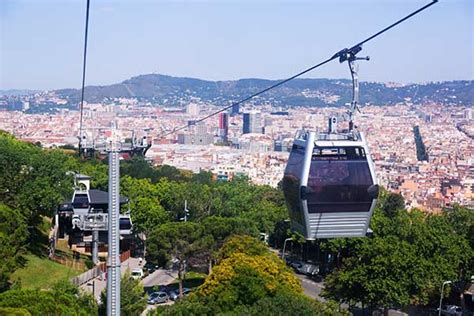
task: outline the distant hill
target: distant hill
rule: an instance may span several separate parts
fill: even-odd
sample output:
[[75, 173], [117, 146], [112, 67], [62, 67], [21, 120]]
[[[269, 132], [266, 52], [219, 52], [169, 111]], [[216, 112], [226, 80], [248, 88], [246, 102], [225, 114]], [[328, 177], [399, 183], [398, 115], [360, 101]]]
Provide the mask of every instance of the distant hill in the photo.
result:
[[35, 90], [17, 89], [10, 89], [6, 90], [0, 90], [0, 96], [18, 96], [29, 95], [34, 94], [40, 92], [40, 90]]
[[[152, 101], [153, 104], [168, 106], [182, 105], [197, 99], [205, 102], [224, 105], [238, 100], [278, 82], [276, 80], [254, 79], [243, 79], [232, 81], [208, 81], [199, 79], [175, 77], [158, 74], [148, 74], [133, 77], [120, 83], [104, 86], [86, 86], [85, 97], [88, 102], [101, 102], [120, 97], [135, 97], [140, 100]], [[366, 82], [361, 82], [361, 104], [388, 105], [403, 102], [410, 102], [419, 104], [432, 103], [458, 105], [474, 105], [474, 80], [401, 85]], [[322, 106], [330, 104], [339, 105], [349, 102], [352, 94], [351, 81], [346, 79], [295, 79], [280, 87], [270, 91], [251, 102], [256, 104], [269, 103], [286, 106]], [[70, 103], [78, 102], [80, 98], [80, 89], [62, 89], [55, 92], [62, 97], [69, 99]]]

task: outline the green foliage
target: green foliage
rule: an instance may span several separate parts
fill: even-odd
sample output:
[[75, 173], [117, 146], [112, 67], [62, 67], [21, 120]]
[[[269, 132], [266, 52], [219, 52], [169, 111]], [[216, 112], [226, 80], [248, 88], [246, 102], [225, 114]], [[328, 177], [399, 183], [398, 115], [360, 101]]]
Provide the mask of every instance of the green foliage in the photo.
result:
[[[146, 306], [146, 297], [143, 296], [144, 288], [143, 290], [143, 285], [140, 280], [136, 280], [132, 278], [130, 271], [126, 271], [124, 275], [122, 276], [120, 285], [121, 289], [120, 295], [121, 309], [121, 315], [128, 316], [132, 316], [139, 315], [145, 310]], [[101, 295], [101, 299], [102, 303], [99, 307], [99, 315], [106, 315], [107, 305], [107, 292], [105, 288]]]
[[155, 228], [164, 223], [169, 221], [170, 217], [159, 201], [158, 188], [148, 179], [137, 179], [126, 176], [121, 179], [121, 194], [127, 196], [130, 201], [131, 216], [135, 231], [147, 235]]
[[153, 230], [148, 237], [149, 247], [149, 257], [152, 262], [159, 262], [164, 263], [163, 260], [168, 261], [174, 258], [181, 260], [185, 260], [189, 258], [203, 247], [201, 240], [203, 236], [202, 228], [199, 224], [191, 222], [171, 222], [160, 226]]
[[235, 254], [240, 253], [245, 254], [251, 256], [264, 256], [270, 253], [268, 248], [261, 242], [249, 236], [234, 236], [228, 240], [219, 251], [218, 258], [219, 261], [229, 258]]
[[185, 264], [190, 260], [197, 258], [211, 243], [210, 238], [206, 238], [203, 233], [202, 226], [197, 223], [189, 222], [173, 222], [162, 225], [151, 232], [148, 238], [148, 259], [153, 262], [157, 262], [163, 265], [173, 259], [178, 260], [178, 273], [180, 296], [182, 293], [182, 281], [184, 277], [185, 269]]
[[403, 197], [401, 194], [391, 193], [387, 193], [387, 195], [383, 201], [383, 204], [379, 205], [382, 211], [386, 216], [391, 217], [395, 216], [398, 211], [400, 210], [404, 210], [405, 208], [405, 202]]
[[474, 248], [474, 212], [465, 208], [460, 207], [459, 205], [455, 205], [451, 211], [447, 211], [447, 215], [448, 221], [451, 226], [458, 235], [462, 236], [468, 240], [470, 244], [471, 248]]
[[[380, 202], [381, 208], [376, 209], [371, 225], [375, 235], [371, 238], [362, 238], [347, 240], [336, 240], [328, 242], [344, 253], [341, 267], [326, 278], [323, 295], [340, 302], [361, 302], [370, 306], [397, 307], [413, 304], [436, 304], [439, 294], [439, 286], [445, 280], [464, 280], [473, 273], [474, 250], [468, 239], [469, 233], [472, 229], [472, 214], [458, 208], [451, 213], [444, 213], [440, 215], [426, 214], [417, 210], [407, 211], [401, 207], [402, 203], [396, 195], [384, 194]], [[399, 209], [395, 211], [388, 206]]]
[[191, 181], [196, 183], [201, 184], [211, 185], [213, 181], [212, 178], [212, 172], [208, 171], [200, 171], [199, 173], [195, 174], [193, 174]]
[[250, 307], [246, 307], [240, 306], [234, 311], [235, 315], [253, 315], [257, 316], [262, 315], [302, 315], [300, 316], [313, 315], [315, 316], [322, 315], [328, 316], [333, 315], [349, 315], [345, 312], [339, 312], [336, 307], [328, 304], [324, 304], [309, 298], [303, 295], [296, 295], [292, 293], [283, 292], [277, 294], [273, 297], [266, 297], [258, 301]]
[[96, 159], [90, 159], [92, 160], [80, 161], [76, 161], [78, 160], [72, 162], [69, 170], [82, 173], [91, 177], [91, 188], [107, 191], [108, 189], [108, 167], [106, 163], [100, 160]]
[[261, 242], [248, 236], [233, 236], [225, 243], [221, 251], [219, 264], [214, 268], [213, 272], [196, 292], [186, 299], [178, 301], [175, 305], [158, 308], [154, 314], [159, 315], [345, 315], [338, 312], [335, 306], [319, 303], [301, 294], [302, 290], [300, 282], [279, 258], [268, 250]]
[[91, 296], [79, 292], [79, 289], [67, 283], [59, 283], [50, 290], [28, 289], [13, 289], [0, 294], [0, 308], [18, 308], [26, 310], [32, 315], [97, 315], [97, 307], [94, 300]]
[[12, 272], [18, 267], [21, 256], [25, 249], [24, 246], [28, 236], [28, 232], [24, 217], [19, 211], [10, 208], [4, 204], [0, 204], [0, 257], [2, 258], [0, 264], [0, 292], [1, 292], [7, 289], [9, 285], [9, 278]]
[[172, 166], [167, 165], [163, 165], [155, 168], [150, 165], [143, 157], [139, 156], [135, 156], [130, 160], [121, 162], [120, 171], [121, 175], [126, 175], [134, 178], [141, 179], [150, 179], [152, 183], [156, 183], [161, 179], [165, 178], [172, 181], [189, 181], [192, 175], [187, 173]]
[[74, 163], [74, 159], [59, 150], [43, 150], [31, 144], [19, 141], [10, 135], [3, 133], [0, 136], [0, 195], [3, 203], [14, 209], [20, 210], [24, 216], [27, 223], [33, 226], [37, 221], [39, 216], [44, 215], [51, 216], [58, 205], [64, 197], [69, 196], [72, 191], [72, 177], [66, 173]]
[[19, 308], [1, 307], [0, 308], [0, 315], [19, 316], [31, 316], [31, 313], [26, 310], [27, 309]]

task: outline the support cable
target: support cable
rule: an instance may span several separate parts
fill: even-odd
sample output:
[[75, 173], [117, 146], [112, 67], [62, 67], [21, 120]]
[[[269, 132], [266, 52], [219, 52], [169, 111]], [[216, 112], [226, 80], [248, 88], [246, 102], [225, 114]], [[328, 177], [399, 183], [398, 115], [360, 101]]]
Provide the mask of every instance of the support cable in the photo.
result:
[[81, 93], [80, 112], [80, 116], [79, 139], [79, 154], [81, 151], [81, 145], [83, 134], [82, 136], [83, 122], [83, 110], [84, 98], [85, 86], [86, 70], [87, 50], [88, 34], [89, 14], [90, 4], [90, 0], [87, 0], [86, 9], [85, 32], [84, 44], [83, 51], [83, 64]]
[[[333, 60], [338, 58], [341, 63], [351, 58], [355, 58], [355, 55], [362, 50], [362, 45], [377, 37], [401, 23], [419, 13], [438, 2], [438, 0], [432, 0], [431, 2], [422, 7], [376, 33], [356, 44], [350, 48], [344, 48], [329, 58], [292, 76], [276, 83], [237, 102], [233, 103], [218, 110], [204, 117], [194, 121], [193, 125], [197, 124], [210, 118], [235, 106], [237, 106], [252, 99], [257, 96], [276, 88], [284, 84], [328, 63]], [[165, 132], [158, 136], [159, 138], [168, 136], [174, 134], [179, 131], [186, 129], [190, 125], [184, 125], [169, 132]]]

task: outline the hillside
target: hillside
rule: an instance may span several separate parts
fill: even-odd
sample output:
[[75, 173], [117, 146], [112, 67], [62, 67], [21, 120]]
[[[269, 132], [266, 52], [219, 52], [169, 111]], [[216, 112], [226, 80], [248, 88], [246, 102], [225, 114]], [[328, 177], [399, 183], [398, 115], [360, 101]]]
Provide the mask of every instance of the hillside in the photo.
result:
[[[85, 97], [88, 102], [101, 102], [120, 97], [135, 97], [143, 101], [150, 101], [154, 104], [169, 106], [181, 105], [193, 100], [199, 100], [207, 103], [222, 104], [229, 104], [278, 82], [276, 80], [254, 79], [242, 79], [234, 81], [209, 81], [192, 78], [183, 78], [157, 74], [148, 74], [133, 77], [120, 83], [106, 86], [86, 86]], [[474, 105], [474, 80], [403, 85], [392, 85], [380, 83], [366, 82], [361, 82], [361, 103], [379, 105], [395, 104], [402, 102], [410, 102], [418, 104], [435, 103], [449, 105]], [[251, 101], [256, 104], [270, 103], [276, 106], [311, 106], [340, 105], [350, 101], [352, 91], [350, 80], [322, 79], [296, 79]], [[60, 96], [67, 99], [72, 103], [78, 102], [80, 97], [80, 89], [62, 89], [55, 92]]]

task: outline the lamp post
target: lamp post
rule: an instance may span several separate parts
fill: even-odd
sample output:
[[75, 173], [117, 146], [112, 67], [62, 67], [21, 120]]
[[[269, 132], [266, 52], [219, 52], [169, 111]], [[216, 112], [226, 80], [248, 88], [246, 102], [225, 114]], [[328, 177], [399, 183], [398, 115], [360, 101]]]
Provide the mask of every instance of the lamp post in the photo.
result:
[[448, 284], [450, 284], [453, 282], [451, 281], [447, 281], [443, 282], [441, 289], [440, 301], [439, 308], [439, 316], [441, 316], [442, 303], [444, 290], [444, 286]]
[[286, 259], [285, 258], [285, 254], [286, 244], [287, 241], [291, 241], [293, 239], [291, 238], [287, 238], [284, 240], [284, 244], [282, 254], [282, 260]]
[[184, 217], [180, 218], [181, 221], [187, 222], [187, 218], [189, 214], [189, 210], [187, 208], [187, 200], [185, 200], [184, 213]]

